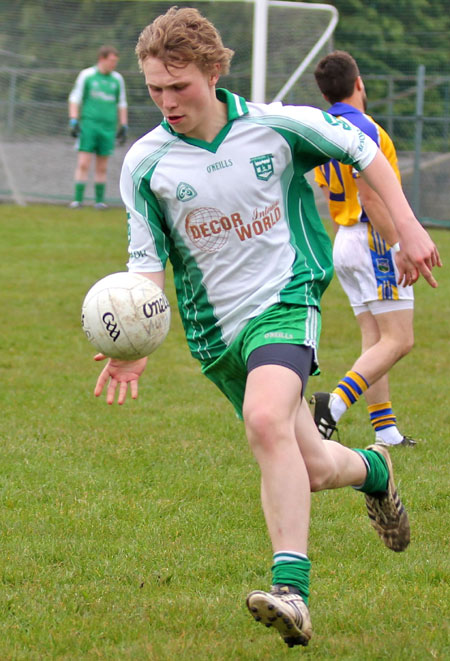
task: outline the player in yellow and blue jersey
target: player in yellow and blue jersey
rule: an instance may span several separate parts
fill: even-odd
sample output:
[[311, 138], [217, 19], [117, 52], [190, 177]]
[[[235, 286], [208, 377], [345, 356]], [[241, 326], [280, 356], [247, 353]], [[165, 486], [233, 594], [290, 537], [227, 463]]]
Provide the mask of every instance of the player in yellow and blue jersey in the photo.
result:
[[[414, 299], [412, 286], [401, 287], [397, 282], [398, 276], [394, 255], [399, 248], [397, 233], [392, 223], [386, 224], [389, 214], [384, 204], [374, 191], [365, 185], [354, 168], [332, 159], [315, 169], [315, 179], [326, 195], [336, 234], [333, 250], [333, 261], [338, 278], [348, 297], [361, 330], [362, 353], [352, 367], [339, 382], [332, 393], [315, 393], [313, 397], [315, 422], [324, 438], [331, 438], [341, 415], [364, 394], [375, 435], [375, 444], [415, 446], [415, 441], [399, 432], [390, 399], [388, 371], [401, 358], [409, 352], [413, 345], [413, 311]], [[336, 51], [320, 60], [315, 72], [316, 81], [326, 100], [334, 104], [327, 110], [338, 122], [351, 123], [373, 139], [390, 163], [399, 181], [400, 177], [395, 147], [388, 133], [366, 113], [367, 99], [363, 82], [356, 63], [351, 55], [343, 51]], [[383, 236], [376, 230], [383, 221]]]

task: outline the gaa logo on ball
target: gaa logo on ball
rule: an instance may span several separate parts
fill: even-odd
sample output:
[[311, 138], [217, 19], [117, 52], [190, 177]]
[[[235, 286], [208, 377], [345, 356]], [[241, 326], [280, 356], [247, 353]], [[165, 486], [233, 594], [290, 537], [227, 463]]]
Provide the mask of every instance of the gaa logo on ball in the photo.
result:
[[87, 293], [82, 306], [81, 323], [86, 336], [95, 349], [109, 357], [124, 360], [135, 360], [151, 354], [164, 340], [170, 327], [170, 305], [163, 291], [152, 281], [143, 275], [126, 272], [120, 272], [109, 275], [95, 283]]

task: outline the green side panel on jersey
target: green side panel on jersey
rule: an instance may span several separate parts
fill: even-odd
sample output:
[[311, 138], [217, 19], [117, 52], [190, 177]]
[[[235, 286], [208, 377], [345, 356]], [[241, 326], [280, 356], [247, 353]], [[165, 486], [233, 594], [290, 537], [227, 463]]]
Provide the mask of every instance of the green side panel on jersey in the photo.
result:
[[206, 290], [202, 282], [203, 276], [193, 256], [180, 238], [175, 236], [177, 247], [171, 237], [172, 247], [170, 253], [170, 260], [173, 266], [174, 274], [174, 280], [177, 293], [179, 311], [190, 350], [193, 357], [203, 362], [208, 361], [222, 354], [227, 346], [222, 337], [222, 333]]
[[[218, 322], [202, 281], [202, 273], [191, 253], [173, 227], [169, 230], [166, 218], [166, 210], [162, 209], [151, 190], [150, 183], [155, 169], [159, 161], [177, 138], [173, 139], [142, 161], [132, 174], [135, 187], [135, 208], [148, 222], [159, 258], [165, 268], [168, 257], [172, 263], [179, 310], [189, 347], [193, 357], [201, 361], [209, 360], [218, 355], [226, 348]], [[196, 307], [193, 301], [199, 301]]]
[[288, 212], [287, 216], [291, 237], [291, 242], [296, 251], [296, 258], [293, 265], [294, 278], [287, 284], [280, 294], [280, 300], [285, 302], [317, 306], [320, 310], [320, 300], [333, 275], [332, 246], [331, 242], [316, 209], [313, 193], [305, 177], [291, 168], [283, 174], [281, 179], [284, 197], [284, 203]]

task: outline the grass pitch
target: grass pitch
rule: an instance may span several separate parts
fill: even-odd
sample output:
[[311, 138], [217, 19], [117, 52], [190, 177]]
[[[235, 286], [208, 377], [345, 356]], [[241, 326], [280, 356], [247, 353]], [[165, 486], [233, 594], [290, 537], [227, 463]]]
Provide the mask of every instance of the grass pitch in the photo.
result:
[[[308, 648], [288, 650], [276, 633], [255, 624], [244, 608], [248, 590], [269, 588], [271, 552], [259, 503], [259, 474], [244, 437], [243, 427], [222, 395], [200, 373], [185, 344], [170, 279], [168, 293], [174, 311], [171, 331], [164, 345], [153, 355], [141, 384], [139, 400], [110, 408], [91, 394], [100, 368], [79, 326], [82, 297], [95, 280], [113, 271], [126, 270], [126, 225], [123, 211], [73, 211], [51, 206], [12, 207], [0, 205], [1, 284], [0, 427], [0, 535], [0, 660], [55, 659], [269, 661], [301, 657], [312, 660], [403, 661], [450, 658], [448, 621], [449, 585], [448, 337], [450, 289], [447, 267], [437, 272], [440, 287], [434, 292], [421, 280], [416, 286], [416, 349], [391, 371], [392, 400], [402, 431], [424, 441], [414, 449], [392, 450], [399, 490], [411, 516], [412, 544], [406, 552], [398, 555], [385, 549], [368, 523], [362, 496], [349, 489], [314, 494], [309, 554], [313, 563], [310, 605], [314, 635]], [[330, 389], [351, 365], [359, 350], [358, 329], [336, 279], [324, 297], [324, 327], [320, 352], [322, 375], [309, 381], [308, 390]], [[363, 401], [348, 412], [340, 424], [341, 438], [348, 446], [363, 447], [373, 440]], [[450, 232], [432, 231], [445, 263], [450, 263]]]

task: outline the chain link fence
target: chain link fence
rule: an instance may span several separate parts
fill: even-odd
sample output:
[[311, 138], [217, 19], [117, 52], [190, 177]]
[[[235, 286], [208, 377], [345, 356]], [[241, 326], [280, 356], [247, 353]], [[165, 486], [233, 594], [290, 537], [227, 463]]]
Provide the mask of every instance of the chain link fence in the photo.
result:
[[[129, 108], [129, 141], [125, 147], [118, 147], [109, 162], [107, 195], [109, 204], [120, 204], [118, 185], [120, 167], [127, 148], [131, 142], [150, 130], [160, 121], [160, 112], [151, 104], [142, 75], [138, 70], [134, 49], [141, 30], [158, 15], [163, 13], [174, 3], [166, 1], [110, 0], [92, 0], [83, 3], [70, 0], [23, 0], [16, 3], [9, 3], [3, 13], [0, 33], [0, 200], [68, 202], [73, 193], [73, 174], [76, 158], [74, 141], [68, 136], [67, 115], [67, 98], [77, 74], [81, 69], [95, 64], [98, 47], [105, 43], [117, 46], [120, 56], [118, 69], [125, 78]], [[270, 0], [268, 14], [266, 97], [272, 99], [296, 68], [316, 45], [335, 10], [329, 6], [313, 7], [304, 3], [274, 2]], [[250, 99], [252, 89], [252, 68], [254, 4], [246, 0], [177, 2], [177, 6], [195, 6], [217, 26], [226, 45], [235, 51], [231, 74], [222, 78], [220, 84]], [[308, 91], [301, 80], [292, 87], [297, 102], [320, 103], [320, 95], [313, 81]], [[331, 42], [325, 42], [309, 66], [309, 72], [313, 69], [315, 61], [331, 48]], [[88, 186], [87, 199], [93, 193]]]
[[[10, 3], [4, 26], [10, 26], [7, 38], [0, 32], [0, 196], [2, 200], [67, 202], [71, 199], [76, 155], [74, 142], [67, 133], [67, 98], [79, 70], [94, 63], [97, 49], [101, 43], [112, 43], [119, 48], [121, 58], [118, 69], [126, 79], [130, 130], [128, 145], [117, 148], [109, 163], [108, 200], [109, 204], [120, 204], [118, 185], [121, 164], [129, 144], [160, 122], [160, 115], [149, 99], [142, 75], [137, 69], [134, 48], [140, 30], [157, 15], [164, 12], [172, 3], [156, 2], [93, 0], [89, 3], [90, 23], [86, 23], [87, 4], [65, 1], [57, 2]], [[402, 75], [365, 73], [362, 65], [361, 70], [369, 97], [368, 112], [389, 132], [397, 148], [405, 192], [417, 215], [426, 223], [450, 227], [450, 193], [447, 184], [450, 172], [450, 75], [429, 74], [423, 67]], [[268, 42], [267, 101], [274, 97], [296, 66], [309, 51], [323, 28], [324, 18], [315, 12], [299, 14], [289, 11], [285, 15], [269, 16], [272, 26]], [[179, 2], [179, 6], [196, 6], [219, 27], [225, 43], [236, 51], [230, 75], [223, 78], [220, 84], [248, 98], [251, 94], [251, 74], [253, 5], [247, 2]], [[283, 102], [327, 107], [314, 82], [313, 70], [318, 59], [334, 47], [330, 39], [285, 98]], [[26, 32], [28, 22], [33, 25], [33, 39], [42, 38], [42, 43], [30, 41], [30, 33]], [[318, 206], [322, 210], [322, 197], [318, 195]]]

